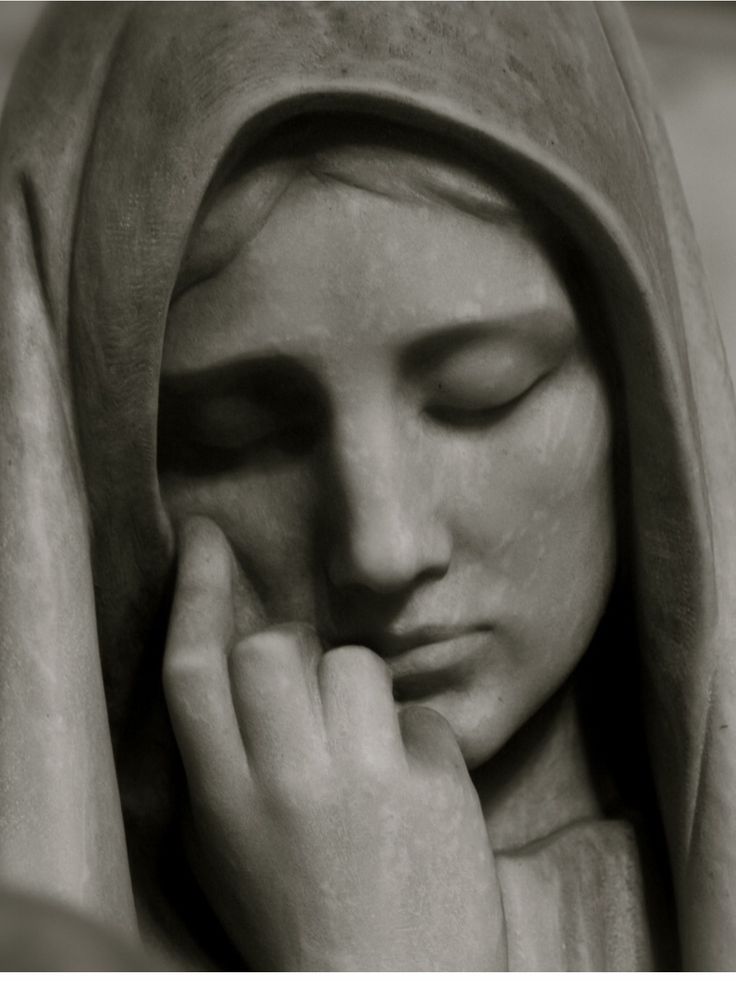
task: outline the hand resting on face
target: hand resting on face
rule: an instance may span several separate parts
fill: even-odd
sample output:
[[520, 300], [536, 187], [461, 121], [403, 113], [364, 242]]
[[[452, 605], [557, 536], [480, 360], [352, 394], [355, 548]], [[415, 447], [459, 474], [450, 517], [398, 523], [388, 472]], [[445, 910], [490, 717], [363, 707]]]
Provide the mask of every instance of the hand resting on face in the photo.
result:
[[366, 648], [346, 647], [323, 652], [312, 629], [308, 625], [282, 624], [244, 636], [236, 636], [233, 595], [240, 574], [224, 534], [211, 520], [196, 518], [186, 521], [181, 538], [178, 577], [164, 664], [164, 682], [169, 711], [188, 779], [192, 817], [190, 842], [193, 865], [212, 905], [249, 965], [264, 970], [496, 970], [505, 968], [504, 912], [480, 803], [451, 728], [441, 715], [427, 707], [395, 705], [389, 671], [380, 657]]

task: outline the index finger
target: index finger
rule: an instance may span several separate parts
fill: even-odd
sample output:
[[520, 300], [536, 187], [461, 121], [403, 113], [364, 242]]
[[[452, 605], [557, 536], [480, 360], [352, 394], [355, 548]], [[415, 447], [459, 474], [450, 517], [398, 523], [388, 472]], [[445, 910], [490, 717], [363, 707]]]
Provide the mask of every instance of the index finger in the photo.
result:
[[163, 683], [170, 716], [193, 797], [203, 794], [229, 795], [234, 781], [247, 771], [247, 763], [233, 707], [227, 664], [227, 655], [234, 629], [232, 582], [234, 560], [225, 536], [215, 523], [204, 517], [189, 518], [181, 529], [178, 573], [163, 665]]

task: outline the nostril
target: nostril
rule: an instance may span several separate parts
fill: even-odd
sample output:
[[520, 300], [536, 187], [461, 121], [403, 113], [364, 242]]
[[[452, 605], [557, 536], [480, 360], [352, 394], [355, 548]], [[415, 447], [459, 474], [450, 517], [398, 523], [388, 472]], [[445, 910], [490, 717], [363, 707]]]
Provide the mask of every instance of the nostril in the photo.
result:
[[359, 557], [340, 555], [332, 557], [328, 565], [329, 578], [333, 585], [342, 588], [352, 588], [361, 587], [376, 592], [393, 592], [404, 589], [415, 577], [416, 571], [414, 563], [398, 562], [392, 557], [378, 555], [367, 560], [364, 554]]
[[435, 528], [424, 522], [413, 524], [386, 522], [380, 530], [377, 526], [347, 529], [341, 541], [336, 543], [329, 557], [327, 572], [331, 584], [341, 589], [360, 588], [383, 594], [404, 591], [420, 579], [441, 576], [447, 569], [450, 552]]

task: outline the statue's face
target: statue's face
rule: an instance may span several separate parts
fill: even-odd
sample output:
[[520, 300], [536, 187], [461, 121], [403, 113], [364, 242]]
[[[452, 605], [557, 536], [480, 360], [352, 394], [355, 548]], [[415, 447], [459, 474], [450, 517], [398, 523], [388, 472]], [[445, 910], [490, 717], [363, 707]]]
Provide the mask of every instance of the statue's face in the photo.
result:
[[607, 602], [615, 563], [611, 451], [611, 417], [605, 389], [563, 285], [545, 255], [512, 211], [484, 221], [442, 203], [397, 200], [338, 183], [305, 177], [294, 182], [274, 206], [258, 233], [210, 277], [182, 293], [172, 306], [163, 362], [160, 470], [163, 498], [173, 521], [196, 512], [218, 521], [272, 621], [307, 620], [316, 625], [326, 646], [362, 643], [386, 658], [394, 674], [396, 699], [430, 704], [450, 721], [471, 767], [489, 758], [558, 687], [584, 653]]

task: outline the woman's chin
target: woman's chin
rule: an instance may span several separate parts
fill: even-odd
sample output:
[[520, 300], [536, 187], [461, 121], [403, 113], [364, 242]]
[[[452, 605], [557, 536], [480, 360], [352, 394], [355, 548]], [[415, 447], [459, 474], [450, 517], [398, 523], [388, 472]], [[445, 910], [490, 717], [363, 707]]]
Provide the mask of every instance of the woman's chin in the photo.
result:
[[401, 705], [417, 704], [433, 709], [443, 716], [452, 728], [469, 770], [477, 768], [493, 757], [507, 742], [522, 723], [519, 717], [524, 715], [522, 707], [512, 705], [502, 696], [491, 697], [486, 691], [478, 692], [457, 687], [437, 691], [420, 696], [402, 699]]

